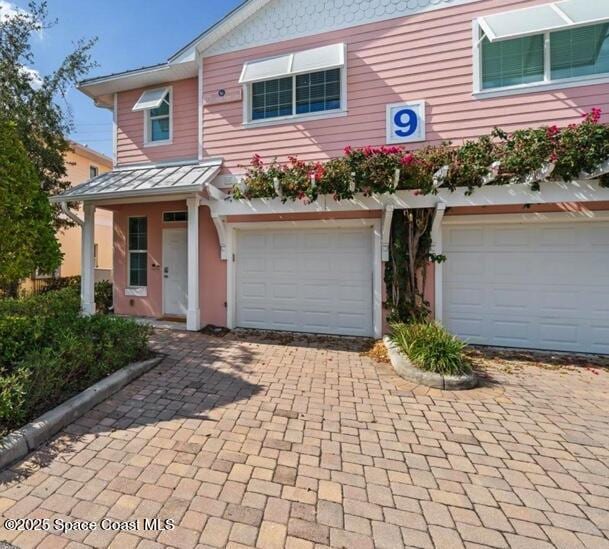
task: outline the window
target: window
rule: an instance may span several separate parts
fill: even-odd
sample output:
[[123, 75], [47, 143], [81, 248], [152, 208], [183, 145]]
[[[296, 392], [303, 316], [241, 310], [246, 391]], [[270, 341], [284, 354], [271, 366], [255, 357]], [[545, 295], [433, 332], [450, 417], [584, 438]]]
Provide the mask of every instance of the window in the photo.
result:
[[131, 287], [147, 287], [147, 217], [129, 217], [128, 236], [128, 247], [129, 251], [128, 260], [128, 285]]
[[551, 67], [551, 76], [552, 80], [609, 73], [609, 23], [587, 27], [578, 28], [550, 33]]
[[483, 34], [478, 48], [480, 75], [478, 87], [482, 90], [490, 90], [514, 87], [525, 87], [529, 85], [558, 83], [571, 79], [584, 79], [601, 75], [609, 76], [609, 23], [559, 30], [539, 34], [492, 42]]
[[97, 267], [98, 269], [99, 265], [98, 244], [96, 242], [94, 245], [94, 263], [96, 269]]
[[239, 82], [244, 85], [244, 92], [247, 107], [244, 111], [244, 122], [248, 123], [286, 117], [301, 117], [323, 113], [339, 112], [345, 110], [345, 68], [346, 48], [344, 43], [338, 43], [270, 58], [244, 62]]
[[288, 77], [279, 79], [253, 83], [252, 85], [252, 107], [251, 120], [257, 120], [292, 115], [293, 113], [293, 77]]
[[188, 218], [187, 215], [187, 211], [174, 211], [172, 212], [163, 212], [163, 222], [166, 223], [182, 222], [186, 222]]
[[146, 110], [146, 143], [161, 143], [171, 141], [171, 92], [167, 91], [158, 107]]
[[251, 83], [251, 111], [250, 120], [254, 121], [258, 120], [336, 110], [341, 110], [341, 68], [298, 75], [260, 82]]
[[91, 165], [90, 166], [90, 177], [91, 179], [98, 176], [99, 174], [99, 169], [97, 166]]
[[484, 89], [503, 87], [534, 82], [543, 81], [544, 77], [544, 35], [539, 35], [492, 43], [485, 36], [482, 45], [482, 80]]
[[296, 114], [340, 109], [341, 104], [340, 99], [341, 84], [340, 83], [340, 69], [333, 69], [329, 70], [296, 76]]

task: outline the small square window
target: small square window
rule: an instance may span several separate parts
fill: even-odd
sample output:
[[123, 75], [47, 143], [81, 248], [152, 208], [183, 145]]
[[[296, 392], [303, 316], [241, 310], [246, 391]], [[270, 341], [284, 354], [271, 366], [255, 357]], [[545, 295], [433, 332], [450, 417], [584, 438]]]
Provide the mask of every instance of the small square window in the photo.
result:
[[91, 179], [97, 177], [99, 174], [99, 169], [97, 166], [91, 165], [90, 166], [90, 177]]
[[188, 218], [187, 211], [175, 211], [171, 212], [163, 212], [163, 222], [165, 223], [186, 222]]

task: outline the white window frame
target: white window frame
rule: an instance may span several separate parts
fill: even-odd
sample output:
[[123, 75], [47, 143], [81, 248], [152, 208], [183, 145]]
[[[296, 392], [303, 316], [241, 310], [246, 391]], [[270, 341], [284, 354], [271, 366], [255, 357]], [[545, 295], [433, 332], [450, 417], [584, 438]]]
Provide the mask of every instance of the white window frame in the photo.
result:
[[[252, 86], [255, 83], [276, 80], [287, 77], [285, 76], [281, 76], [255, 82], [243, 84], [243, 127], [255, 127], [282, 124], [293, 121], [308, 120], [313, 120], [345, 116], [348, 114], [347, 101], [347, 61], [345, 56], [345, 64], [341, 67], [337, 67], [340, 71], [341, 88], [340, 107], [336, 109], [311, 113], [304, 113], [273, 117], [268, 119], [252, 120], [251, 115], [251, 108]], [[288, 77], [292, 78], [292, 106], [295, 112], [296, 102], [296, 77], [306, 74], [311, 74], [334, 69], [330, 68], [328, 69], [321, 69], [303, 73], [293, 74]]]
[[152, 109], [148, 109], [144, 111], [144, 147], [151, 147], [169, 145], [173, 143], [173, 107], [175, 98], [172, 85], [165, 88], [169, 96], [169, 139], [154, 141], [151, 138], [151, 113]]
[[555, 80], [551, 80], [551, 67], [550, 32], [540, 33], [544, 35], [544, 79], [538, 82], [529, 83], [503, 87], [482, 89], [482, 39], [480, 35], [481, 27], [476, 18], [473, 22], [472, 38], [473, 62], [473, 97], [482, 99], [542, 91], [546, 91], [591, 85], [609, 83], [609, 73], [596, 75], [591, 75]]
[[[135, 290], [135, 293], [126, 293], [126, 295], [141, 295], [136, 291], [142, 289], [147, 289], [147, 285], [143, 286], [139, 285], [131, 285], [130, 273], [131, 263], [131, 253], [146, 253], [146, 269], [148, 270], [147, 262], [148, 260], [148, 249], [144, 250], [136, 249], [138, 250], [131, 250], [129, 246], [130, 232], [129, 228], [130, 226], [130, 219], [135, 218], [133, 219], [145, 218], [147, 221], [146, 227], [147, 235], [147, 242], [148, 240], [148, 216], [144, 215], [135, 215], [133, 216], [129, 216], [127, 222], [127, 240], [126, 244], [127, 256], [127, 279], [126, 290]], [[148, 284], [148, 272], [146, 278]]]
[[[164, 224], [168, 224], [187, 223], [188, 219], [188, 211], [186, 210], [171, 210], [167, 211], [163, 211], [161, 215], [161, 222]], [[166, 221], [165, 219], [165, 215], [171, 213], [185, 213], [187, 218], [186, 220], [170, 221]]]
[[[99, 174], [99, 167], [95, 165], [92, 164], [89, 166], [90, 170], [90, 179], [91, 179], [98, 176]], [[95, 175], [92, 175], [92, 171], [95, 170]]]

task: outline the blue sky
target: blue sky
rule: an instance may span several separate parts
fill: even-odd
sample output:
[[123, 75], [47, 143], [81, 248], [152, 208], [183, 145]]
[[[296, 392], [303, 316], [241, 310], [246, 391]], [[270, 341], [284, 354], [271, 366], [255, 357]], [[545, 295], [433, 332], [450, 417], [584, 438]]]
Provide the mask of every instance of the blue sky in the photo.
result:
[[[239, 4], [242, 0], [225, 0], [219, 1], [197, 0], [48, 0], [49, 18], [59, 20], [57, 25], [36, 38], [34, 42], [35, 62], [33, 67], [44, 75], [54, 69], [71, 50], [74, 42], [81, 38], [99, 37], [93, 52], [93, 57], [99, 65], [88, 76], [96, 76], [163, 62], [171, 55]], [[112, 117], [110, 111], [96, 108], [91, 100], [76, 90], [71, 90], [67, 102], [73, 115], [75, 130], [71, 138], [108, 155], [112, 154]], [[19, 8], [27, 8], [27, 0], [7, 0]]]

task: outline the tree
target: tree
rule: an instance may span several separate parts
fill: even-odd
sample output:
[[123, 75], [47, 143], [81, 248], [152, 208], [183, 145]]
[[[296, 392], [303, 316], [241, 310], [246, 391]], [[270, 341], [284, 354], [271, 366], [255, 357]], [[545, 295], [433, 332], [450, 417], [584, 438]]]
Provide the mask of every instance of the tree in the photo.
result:
[[[92, 61], [90, 53], [96, 39], [78, 41], [72, 51], [52, 74], [41, 77], [31, 67], [34, 61], [31, 42], [35, 35], [55, 25], [58, 21], [49, 21], [46, 1], [32, 0], [26, 10], [14, 9], [4, 13], [0, 4], [0, 116], [13, 123], [17, 136], [22, 143], [32, 164], [43, 191], [50, 196], [66, 189], [71, 184], [65, 179], [67, 175], [64, 154], [71, 148], [66, 138], [72, 127], [71, 113], [65, 100], [67, 91], [92, 68], [97, 65]], [[59, 206], [52, 206], [55, 228], [74, 225], [61, 215]], [[59, 99], [63, 99], [64, 107], [59, 104]]]
[[35, 167], [28, 157], [27, 151], [19, 139], [15, 124], [0, 117], [0, 286], [6, 294], [14, 296], [17, 292], [19, 281], [36, 271], [51, 272], [59, 267], [62, 256], [59, 245], [56, 239], [51, 206], [38, 178]]

